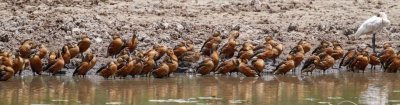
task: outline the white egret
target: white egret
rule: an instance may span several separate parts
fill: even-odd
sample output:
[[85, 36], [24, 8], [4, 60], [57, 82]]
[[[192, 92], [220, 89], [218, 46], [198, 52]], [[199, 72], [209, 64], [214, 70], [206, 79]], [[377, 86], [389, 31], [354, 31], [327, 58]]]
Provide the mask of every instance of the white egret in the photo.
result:
[[373, 52], [376, 53], [375, 48], [376, 47], [375, 43], [375, 39], [376, 33], [381, 31], [384, 27], [386, 27], [390, 25], [390, 21], [388, 20], [387, 15], [383, 12], [379, 12], [379, 14], [368, 19], [362, 23], [355, 34], [356, 37], [362, 35], [367, 34], [371, 34], [373, 35], [372, 40], [372, 44]]

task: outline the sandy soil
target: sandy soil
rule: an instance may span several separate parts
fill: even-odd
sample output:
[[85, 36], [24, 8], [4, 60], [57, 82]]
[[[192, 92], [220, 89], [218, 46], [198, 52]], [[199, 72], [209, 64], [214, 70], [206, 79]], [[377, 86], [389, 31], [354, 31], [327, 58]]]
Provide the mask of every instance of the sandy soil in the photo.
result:
[[[111, 38], [110, 34], [117, 32], [122, 34], [125, 39], [126, 39], [136, 32], [141, 40], [139, 50], [147, 49], [151, 43], [155, 43], [159, 42], [169, 44], [172, 48], [178, 40], [193, 39], [198, 49], [206, 38], [214, 31], [221, 31], [225, 37], [231, 29], [240, 29], [241, 35], [239, 38], [241, 42], [250, 41], [257, 43], [261, 42], [266, 35], [272, 35], [278, 40], [284, 44], [286, 48], [291, 48], [298, 41], [302, 39], [308, 40], [317, 45], [320, 39], [335, 40], [341, 40], [347, 47], [356, 46], [353, 44], [349, 45], [345, 43], [348, 39], [343, 35], [351, 35], [363, 21], [376, 14], [380, 11], [386, 12], [391, 20], [391, 26], [386, 28], [377, 38], [379, 45], [386, 41], [398, 42], [399, 36], [399, 23], [400, 16], [398, 2], [394, 0], [365, 0], [258, 0], [244, 0], [240, 1], [234, 0], [145, 0], [126, 1], [101, 0], [99, 1], [93, 0], [18, 0], [12, 1], [8, 0], [0, 0], [0, 46], [2, 50], [10, 50], [15, 51], [20, 42], [26, 39], [33, 39], [38, 42], [46, 43], [50, 50], [58, 49], [66, 43], [77, 43], [77, 40], [82, 33], [88, 33], [93, 40], [92, 51], [96, 53], [102, 62], [108, 61], [103, 58], [106, 53], [106, 49]], [[360, 44], [370, 42], [371, 38], [367, 36], [358, 41]], [[400, 43], [392, 43], [397, 46]]]

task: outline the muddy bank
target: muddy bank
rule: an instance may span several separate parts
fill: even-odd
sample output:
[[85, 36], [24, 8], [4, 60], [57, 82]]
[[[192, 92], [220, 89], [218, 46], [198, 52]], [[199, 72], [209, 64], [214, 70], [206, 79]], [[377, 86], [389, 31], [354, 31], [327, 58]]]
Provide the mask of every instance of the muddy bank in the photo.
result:
[[[132, 34], [137, 34], [142, 41], [139, 46], [138, 50], [145, 50], [153, 43], [163, 43], [171, 47], [175, 46], [176, 42], [189, 39], [194, 40], [197, 50], [207, 37], [214, 31], [221, 31], [224, 37], [233, 29], [240, 29], [241, 35], [239, 38], [240, 42], [251, 41], [258, 44], [267, 35], [271, 35], [279, 41], [283, 43], [286, 48], [293, 47], [294, 43], [302, 39], [307, 39], [316, 45], [321, 39], [334, 40], [341, 40], [346, 47], [351, 47], [355, 44], [347, 45], [345, 35], [351, 35], [363, 21], [380, 11], [385, 11], [388, 15], [391, 22], [391, 26], [385, 29], [377, 38], [378, 44], [388, 41], [396, 42], [400, 39], [399, 34], [399, 14], [397, 12], [400, 8], [395, 1], [390, 0], [382, 1], [362, 1], [358, 0], [352, 1], [345, 0], [335, 1], [322, 1], [304, 0], [300, 1], [282, 0], [251, 0], [246, 1], [224, 0], [220, 1], [206, 0], [145, 0], [136, 1], [120, 0], [116, 1], [112, 0], [101, 0], [85, 1], [81, 0], [65, 1], [29, 0], [24, 0], [16, 2], [3, 0], [0, 3], [0, 43], [1, 49], [15, 51], [20, 42], [26, 39], [33, 39], [38, 42], [42, 43], [46, 43], [50, 50], [55, 50], [67, 43], [77, 43], [77, 40], [82, 33], [86, 33], [91, 37], [93, 42], [91, 50], [100, 57], [98, 65], [102, 64], [110, 60], [105, 58], [105, 50], [111, 38], [112, 33], [121, 33], [125, 39], [129, 38]], [[358, 41], [360, 44], [370, 42], [370, 38], [366, 37]], [[286, 49], [281, 58], [284, 58], [289, 50]], [[396, 47], [400, 43], [394, 43]]]

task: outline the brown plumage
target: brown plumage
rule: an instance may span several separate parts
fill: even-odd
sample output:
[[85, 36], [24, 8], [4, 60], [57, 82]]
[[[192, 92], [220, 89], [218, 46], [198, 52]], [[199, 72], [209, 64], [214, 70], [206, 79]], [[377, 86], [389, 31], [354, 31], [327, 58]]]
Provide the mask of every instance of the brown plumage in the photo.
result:
[[213, 69], [211, 71], [215, 73], [217, 71], [216, 68], [219, 64], [219, 55], [217, 51], [218, 51], [217, 48], [218, 50], [218, 45], [217, 44], [213, 44], [212, 46], [210, 58], [211, 58], [214, 65]]
[[366, 67], [368, 66], [369, 62], [369, 57], [368, 52], [364, 51], [356, 57], [355, 56], [354, 61], [353, 59], [350, 65], [349, 66], [351, 67], [349, 67], [351, 71], [355, 72], [355, 71], [359, 72], [357, 71], [362, 70], [364, 72]]
[[236, 51], [236, 46], [238, 42], [234, 41], [239, 37], [239, 32], [237, 31], [233, 31], [230, 36], [228, 41], [221, 49], [220, 53], [220, 57], [223, 59], [228, 59], [234, 56], [234, 54]]
[[155, 49], [154, 47], [155, 51], [157, 51], [158, 54], [157, 55], [155, 59], [156, 61], [160, 59], [160, 58], [164, 56], [167, 50], [167, 47], [163, 45], [156, 45]]
[[169, 70], [169, 69], [168, 65], [164, 62], [160, 64], [159, 67], [158, 67], [152, 71], [152, 75], [156, 78], [162, 78], [168, 76]]
[[90, 68], [91, 69], [96, 65], [97, 61], [96, 55], [95, 55], [92, 53], [88, 53], [87, 57], [88, 56], [90, 58], [92, 58], [89, 63], [90, 65], [89, 69]]
[[193, 51], [189, 51], [185, 53], [180, 57], [178, 58], [179, 60], [179, 62], [194, 63], [198, 62], [200, 60], [201, 54], [200, 52]]
[[210, 73], [213, 69], [215, 65], [214, 64], [212, 60], [213, 59], [207, 58], [206, 59], [202, 61], [196, 69], [196, 72], [202, 75], [206, 75]]
[[274, 53], [273, 48], [271, 44], [266, 44], [264, 48], [262, 49], [257, 50], [254, 54], [253, 56], [254, 58], [254, 56], [258, 58], [262, 59], [266, 60], [264, 59], [269, 59], [273, 57], [274, 55]]
[[12, 67], [3, 65], [0, 65], [0, 81], [6, 81], [13, 77], [14, 73], [14, 71]]
[[69, 58], [71, 59], [76, 57], [80, 52], [79, 50], [80, 50], [78, 45], [74, 44], [68, 44], [67, 47], [68, 45], [68, 50], [70, 54], [71, 57]]
[[0, 65], [1, 64], [2, 65], [4, 65], [8, 67], [12, 67], [14, 64], [14, 60], [12, 59], [12, 55], [10, 52], [7, 56], [4, 56], [0, 57], [1, 61]]
[[122, 67], [121, 68], [117, 70], [116, 75], [117, 77], [124, 78], [128, 76], [131, 72], [133, 70], [134, 66], [135, 65], [137, 61], [132, 59], [133, 58], [129, 58], [126, 63], [127, 64], [122, 65], [124, 66]]
[[232, 57], [233, 57], [234, 53], [235, 51], [236, 53], [236, 48], [235, 50], [236, 45], [236, 41], [232, 38], [230, 38], [228, 42], [221, 48], [220, 57], [221, 55], [222, 59], [228, 59]]
[[278, 43], [273, 39], [273, 37], [272, 36], [268, 36], [264, 38], [265, 42], [264, 43], [265, 45], [268, 44], [274, 45]]
[[356, 49], [352, 48], [354, 49], [348, 49], [348, 50], [345, 55], [342, 59], [339, 65], [339, 69], [340, 68], [343, 66], [347, 66], [351, 61], [353, 59], [359, 54], [356, 53], [358, 53]]
[[155, 58], [159, 56], [159, 53], [154, 49], [155, 47], [154, 45], [153, 48], [149, 49], [144, 55], [145, 56]]
[[256, 69], [256, 71], [259, 76], [261, 76], [265, 67], [265, 63], [263, 59], [256, 58], [256, 59], [251, 62], [251, 63], [254, 68], [255, 71]]
[[304, 59], [304, 51], [302, 46], [300, 45], [298, 45], [292, 49], [289, 53], [291, 55], [292, 55], [294, 62], [294, 67], [293, 72], [295, 72], [295, 70], [301, 63]]
[[108, 64], [101, 67], [100, 68], [96, 73], [105, 78], [106, 79], [107, 79], [115, 74], [117, 70], [117, 66], [113, 61], [109, 63]]
[[311, 56], [307, 58], [307, 59], [303, 65], [302, 70], [301, 68], [301, 73], [309, 73], [309, 71], [312, 75], [312, 72], [316, 69], [317, 65], [320, 61], [320, 60], [319, 56], [315, 55], [311, 55]]
[[238, 68], [237, 67], [239, 64], [239, 62], [237, 58], [232, 58], [220, 64], [216, 67], [216, 70], [218, 74], [222, 74], [225, 75], [225, 74], [234, 70]]
[[144, 59], [144, 65], [142, 70], [140, 74], [143, 75], [148, 76], [148, 73], [154, 69], [156, 64], [155, 65], [155, 61], [153, 57], [154, 56], [146, 56]]
[[90, 65], [89, 61], [83, 61], [83, 63], [82, 61], [78, 67], [76, 67], [76, 68], [74, 72], [73, 71], [73, 76], [83, 75], [82, 76], [84, 77], [86, 74], [89, 69], [90, 71]]
[[130, 40], [126, 43], [127, 48], [129, 52], [129, 55], [132, 55], [132, 51], [133, 53], [137, 47], [139, 43], [139, 41], [136, 34], [134, 34]]
[[384, 65], [384, 71], [390, 73], [396, 73], [400, 68], [400, 51], [398, 52], [394, 56], [393, 55], [391, 59], [386, 62], [386, 65]]
[[[41, 75], [43, 71], [43, 68], [41, 60], [39, 56], [40, 55], [38, 55], [34, 53], [32, 53], [29, 60], [31, 69], [34, 76], [36, 74]], [[55, 59], [53, 62], [49, 62], [49, 64], [53, 64], [51, 63], [55, 62]]]
[[36, 47], [35, 43], [31, 40], [25, 40], [21, 45], [19, 48], [18, 52], [19, 52], [21, 57], [24, 58], [29, 58], [30, 55], [32, 51], [30, 51]]
[[136, 62], [134, 65], [134, 67], [131, 71], [130, 74], [133, 78], [135, 75], [140, 75], [141, 72], [144, 66], [143, 61], [143, 54], [144, 53], [140, 52], [138, 53], [137, 54], [137, 58], [135, 58]]
[[68, 46], [64, 46], [61, 50], [62, 57], [64, 61], [65, 64], [69, 64], [70, 63], [71, 55], [69, 51]]
[[[55, 52], [53, 51], [52, 50], [49, 54], [48, 63], [56, 62], [55, 61], [57, 56]], [[40, 57], [39, 56], [39, 58], [40, 58]]]
[[4, 56], [8, 56], [10, 53], [11, 52], [3, 51], [0, 50], [0, 57]]
[[[247, 77], [256, 77], [257, 73], [258, 74], [252, 66], [247, 64], [247, 60], [245, 59], [241, 59], [240, 61], [239, 59], [238, 71], [243, 74]], [[259, 76], [261, 76], [260, 74]]]
[[120, 37], [119, 35], [115, 35], [114, 34], [113, 39], [109, 45], [107, 49], [108, 49], [107, 52], [107, 57], [110, 56], [112, 56], [114, 59], [118, 53], [119, 54], [121, 50], [122, 50], [124, 46], [124, 42]]
[[276, 62], [276, 59], [282, 54], [283, 50], [283, 45], [281, 44], [276, 44], [271, 46], [273, 46], [272, 53], [273, 51], [273, 55], [271, 57], [272, 61], [273, 59], [273, 64], [277, 63]]
[[213, 33], [212, 37], [208, 38], [204, 43], [201, 48], [200, 51], [202, 54], [203, 55], [205, 55], [210, 56], [212, 48], [212, 45], [215, 44], [218, 46], [221, 42], [222, 40], [220, 34], [221, 36], [220, 32], [217, 32]]
[[379, 58], [376, 53], [372, 53], [374, 54], [370, 54], [369, 59], [369, 63], [371, 66], [371, 70], [374, 70], [376, 65], [380, 65], [381, 63]]
[[329, 47], [324, 49], [326, 50], [325, 51], [319, 55], [320, 59], [321, 59], [319, 63], [317, 63], [317, 69], [319, 69], [323, 71], [324, 74], [326, 70], [332, 67], [333, 67], [333, 66], [335, 63], [335, 59], [331, 56], [333, 52], [333, 48]]
[[78, 41], [79, 53], [81, 53], [82, 56], [83, 54], [83, 53], [89, 49], [91, 44], [91, 40], [87, 35], [83, 35], [81, 40], [79, 43]]
[[242, 47], [239, 52], [238, 54], [238, 58], [241, 59], [245, 59], [249, 60], [254, 54], [253, 48], [255, 47], [251, 44], [252, 43], [246, 42], [242, 45]]
[[281, 44], [275, 41], [272, 36], [269, 36], [265, 37], [265, 42], [263, 44], [258, 46], [254, 48], [254, 51], [257, 53], [265, 51], [269, 51], [264, 53], [272, 53], [272, 55], [268, 54], [264, 55], [266, 56], [268, 55], [269, 57], [264, 58], [267, 59], [271, 59], [273, 60], [273, 64], [277, 63], [276, 62], [276, 59], [282, 54], [283, 50], [283, 44]]
[[169, 69], [168, 77], [169, 76], [174, 72], [176, 72], [179, 65], [178, 63], [178, 59], [176, 55], [174, 53], [173, 49], [169, 48], [167, 50], [167, 55], [168, 57], [163, 61], [168, 65]]
[[127, 50], [128, 49], [124, 50], [118, 55], [117, 59], [117, 63], [122, 63], [120, 62], [126, 61], [130, 58], [129, 53]]
[[285, 75], [285, 74], [295, 67], [293, 57], [292, 55], [289, 55], [286, 60], [282, 62], [277, 66], [275, 70], [273, 70], [273, 73], [278, 75], [281, 74]]
[[40, 58], [41, 59], [42, 59], [47, 55], [48, 51], [45, 45], [44, 44], [40, 44], [39, 48], [38, 55]]
[[334, 48], [333, 47], [334, 52], [332, 53], [332, 57], [336, 60], [341, 59], [344, 55], [344, 50], [341, 44], [337, 41], [333, 41], [332, 43]]
[[83, 57], [82, 61], [78, 67], [77, 67], [73, 73], [73, 76], [77, 76], [81, 75], [81, 76], [85, 77], [87, 73], [91, 68], [92, 70], [92, 68], [96, 62], [96, 59], [92, 53], [88, 53], [87, 55]]
[[316, 55], [320, 54], [324, 52], [325, 48], [329, 47], [332, 43], [328, 41], [324, 40], [322, 41], [321, 41], [319, 46], [312, 51], [312, 54]]
[[187, 49], [186, 47], [187, 51], [194, 51], [194, 44], [192, 40], [187, 40], [186, 43]]
[[301, 45], [303, 47], [304, 51], [305, 54], [311, 50], [312, 45], [308, 42], [304, 40], [302, 40], [298, 42], [298, 45]]
[[394, 48], [392, 48], [391, 44], [387, 43], [386, 42], [383, 46], [384, 50], [378, 54], [378, 56], [381, 62], [381, 65], [386, 65], [385, 63], [389, 61], [391, 57], [395, 56], [395, 52]]
[[179, 57], [185, 53], [187, 52], [187, 50], [186, 46], [184, 42], [178, 42], [180, 43], [176, 46], [175, 47], [173, 50], [174, 54], [178, 57]]
[[48, 64], [46, 68], [45, 67], [45, 71], [49, 71], [48, 72], [52, 73], [52, 75], [54, 75], [61, 71], [64, 66], [65, 62], [63, 58], [64, 58], [60, 52], [58, 55], [58, 56], [57, 60], [55, 62]]
[[21, 77], [21, 74], [23, 70], [25, 67], [25, 60], [23, 58], [18, 55], [20, 54], [16, 54], [15, 57], [15, 61], [14, 59], [13, 66], [12, 67], [16, 75], [18, 73]]

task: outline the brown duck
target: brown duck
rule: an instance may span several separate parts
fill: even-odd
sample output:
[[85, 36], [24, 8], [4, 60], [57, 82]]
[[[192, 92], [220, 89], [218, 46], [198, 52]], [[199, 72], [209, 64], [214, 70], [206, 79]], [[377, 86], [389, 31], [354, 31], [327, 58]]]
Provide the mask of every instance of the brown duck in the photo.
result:
[[236, 46], [238, 42], [236, 42], [236, 40], [239, 36], [239, 32], [237, 31], [233, 31], [230, 36], [228, 41], [221, 49], [221, 50], [220, 54], [219, 54], [222, 59], [228, 59], [234, 56], [234, 54], [236, 51]]
[[18, 52], [19, 52], [21, 57], [24, 58], [29, 58], [29, 57], [32, 52], [32, 48], [33, 50], [36, 46], [35, 43], [31, 40], [27, 39], [29, 40], [25, 40], [24, 43], [23, 41], [20, 47], [19, 48]]
[[294, 73], [295, 71], [295, 70], [301, 63], [304, 59], [304, 51], [302, 46], [300, 45], [298, 45], [292, 49], [289, 53], [291, 55], [292, 55], [294, 62], [294, 66], [295, 66], [293, 70]]
[[183, 42], [181, 42], [176, 46], [175, 47], [173, 50], [174, 54], [178, 57], [179, 57], [185, 53], [187, 52], [186, 44]]
[[218, 74], [222, 74], [225, 75], [225, 74], [234, 70], [238, 68], [237, 67], [239, 64], [239, 60], [236, 58], [232, 58], [218, 65], [216, 69]]
[[379, 58], [376, 53], [372, 53], [374, 54], [370, 54], [369, 58], [370, 60], [369, 59], [369, 63], [371, 66], [371, 70], [374, 70], [376, 65], [380, 65], [381, 63], [380, 59]]
[[133, 55], [132, 54], [135, 50], [137, 47], [139, 43], [139, 41], [136, 34], [134, 34], [130, 40], [126, 43], [128, 45], [126, 45], [129, 52], [129, 55]]
[[158, 66], [160, 67], [158, 67], [151, 72], [152, 75], [156, 78], [160, 78], [167, 77], [169, 73], [169, 68], [167, 64], [168, 63], [163, 62]]
[[317, 63], [317, 69], [318, 69], [322, 70], [325, 75], [325, 71], [330, 68], [333, 67], [334, 63], [335, 65], [335, 59], [331, 56], [333, 52], [333, 48], [331, 47], [325, 48], [325, 51], [321, 54], [319, 55], [320, 59], [321, 59], [319, 63]]
[[91, 43], [91, 39], [87, 36], [89, 35], [83, 35], [81, 39], [82, 40], [78, 42], [79, 50], [79, 51], [81, 54], [81, 55], [90, 48]]
[[107, 57], [110, 56], [112, 56], [114, 59], [118, 53], [119, 54], [124, 47], [124, 42], [120, 37], [119, 35], [113, 35], [113, 39], [109, 45], [108, 48], [107, 53]]
[[[247, 77], [256, 77], [257, 73], [258, 74], [252, 66], [247, 64], [247, 60], [245, 59], [241, 59], [240, 61], [239, 59], [238, 71], [243, 74]], [[260, 74], [259, 76], [261, 76]]]
[[213, 34], [213, 35], [205, 41], [200, 50], [200, 53], [201, 51], [202, 55], [205, 55], [210, 56], [212, 48], [212, 45], [215, 44], [218, 46], [221, 42], [222, 40], [220, 34], [221, 36], [220, 32], [216, 32], [214, 33]]
[[113, 61], [109, 63], [108, 64], [101, 67], [100, 68], [96, 73], [105, 78], [106, 79], [107, 79], [115, 74], [117, 70], [117, 66]]
[[309, 73], [313, 74], [311, 73], [316, 69], [317, 65], [320, 61], [320, 60], [319, 56], [315, 55], [311, 55], [311, 56], [307, 58], [307, 59], [303, 65], [302, 70], [301, 68], [301, 73]]
[[[36, 53], [32, 53], [30, 56], [29, 63], [30, 61], [30, 66], [33, 74], [35, 77], [35, 74], [41, 75], [43, 71], [42, 62], [40, 57]], [[53, 62], [49, 62], [49, 64], [53, 64], [51, 63], [55, 62], [55, 59]]]
[[68, 45], [68, 50], [70, 54], [71, 58], [70, 56], [71, 59], [76, 57], [80, 52], [79, 50], [80, 50], [78, 45], [74, 44], [68, 44], [67, 47]]
[[40, 44], [39, 48], [38, 55], [40, 58], [41, 59], [42, 59], [47, 55], [48, 51], [45, 45], [44, 44]]
[[92, 53], [88, 53], [87, 55], [83, 57], [82, 61], [78, 67], [77, 67], [73, 73], [73, 76], [81, 76], [85, 77], [87, 73], [94, 65], [96, 61], [92, 61], [96, 59], [95, 58], [93, 54]]
[[202, 61], [196, 69], [196, 72], [202, 75], [206, 75], [210, 73], [214, 68], [215, 65], [214, 64], [212, 60], [213, 59], [207, 58], [206, 59]]
[[16, 75], [18, 73], [21, 77], [21, 74], [23, 70], [25, 67], [25, 60], [20, 56], [19, 56], [18, 52], [16, 55], [15, 53], [15, 60], [13, 62], [13, 66], [12, 67], [15, 72]]
[[53, 76], [54, 75], [61, 71], [64, 66], [65, 62], [61, 53], [60, 51], [58, 57], [56, 61], [47, 65], [45, 69], [45, 71], [46, 71], [50, 72]]
[[394, 55], [396, 56], [394, 56], [389, 60], [386, 62], [386, 65], [384, 65], [384, 71], [390, 73], [396, 73], [400, 68], [400, 51], [398, 52], [396, 52], [398, 53]]
[[369, 56], [367, 51], [364, 51], [356, 57], [355, 58], [351, 63], [349, 66], [351, 67], [348, 67], [352, 70], [350, 71], [356, 72], [356, 71], [358, 72], [360, 70], [364, 72], [366, 67], [368, 66], [369, 62]]
[[0, 65], [0, 81], [6, 81], [12, 78], [14, 74], [14, 72], [13, 68], [8, 66], [2, 65]]
[[277, 75], [278, 73], [278, 75], [281, 74], [285, 75], [285, 74], [295, 67], [294, 60], [293, 61], [293, 56], [291, 55], [289, 55], [286, 60], [286, 61], [281, 62], [276, 68], [277, 69], [273, 70], [273, 73]]
[[256, 58], [256, 59], [251, 62], [251, 63], [253, 67], [255, 71], [256, 69], [257, 75], [261, 76], [265, 67], [265, 63], [263, 59]]
[[254, 51], [253, 50], [254, 46], [250, 43], [249, 42], [245, 42], [242, 46], [243, 47], [239, 50], [238, 57], [240, 59], [246, 59], [248, 60], [254, 55]]

